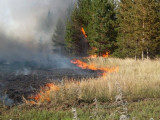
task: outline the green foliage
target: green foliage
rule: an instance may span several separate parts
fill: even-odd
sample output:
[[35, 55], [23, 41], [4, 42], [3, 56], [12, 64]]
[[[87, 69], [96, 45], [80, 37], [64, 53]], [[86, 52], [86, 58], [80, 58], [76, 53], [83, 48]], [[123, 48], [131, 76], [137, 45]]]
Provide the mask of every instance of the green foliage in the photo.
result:
[[[160, 11], [160, 0], [122, 0], [118, 1], [114, 0], [78, 0], [77, 4], [74, 9], [72, 13], [71, 18], [67, 23], [66, 36], [65, 38], [67, 47], [70, 52], [79, 55], [86, 55], [87, 53], [92, 54], [96, 54], [100, 56], [108, 50], [112, 56], [123, 57], [134, 57], [139, 58], [142, 56], [146, 57], [147, 56], [151, 58], [159, 55], [160, 53]], [[82, 26], [85, 30], [88, 36], [86, 39], [80, 30]]]
[[88, 38], [91, 49], [90, 51], [92, 54], [95, 53], [98, 55], [101, 55], [107, 51], [110, 51], [111, 55], [113, 53], [116, 47], [115, 44], [117, 35], [116, 28], [116, 17], [115, 6], [114, 1], [110, 0], [96, 0], [92, 2], [92, 7], [93, 13], [91, 19], [91, 20], [88, 26], [89, 26]]
[[52, 38], [53, 46], [53, 52], [54, 52], [58, 53], [56, 52], [60, 53], [64, 52], [65, 45], [64, 38], [65, 34], [64, 36], [65, 32], [65, 26], [64, 22], [63, 22], [60, 20], [58, 20], [57, 24], [56, 29]]
[[83, 36], [80, 30], [81, 30], [80, 24], [78, 20], [79, 15], [78, 13], [78, 9], [76, 8], [73, 12], [71, 18], [71, 20], [67, 22], [66, 27], [66, 32], [65, 37], [66, 45], [67, 49], [70, 54], [79, 55], [83, 54], [83, 46], [82, 42], [83, 44], [82, 40]]
[[146, 56], [147, 54], [148, 51], [150, 57], [154, 56], [158, 53], [156, 53], [160, 44], [158, 43], [160, 42], [158, 30], [160, 27], [159, 18], [157, 12], [158, 14], [159, 8], [159, 1], [151, 0], [134, 0], [136, 1], [128, 0], [121, 0], [119, 4], [118, 10], [118, 14], [117, 14], [119, 22], [119, 32], [117, 44], [118, 44], [118, 49], [116, 54], [120, 56], [121, 57], [133, 57], [135, 56], [140, 57], [142, 52], [144, 52]]
[[[115, 29], [116, 27], [116, 23], [115, 25], [116, 20], [115, 5], [113, 1], [111, 0], [105, 0], [101, 1], [97, 0], [94, 1], [90, 0], [79, 0], [76, 7], [72, 14], [71, 21], [67, 24], [66, 35], [67, 48], [71, 48], [73, 49], [72, 51], [83, 54], [87, 54], [87, 53], [100, 55], [107, 51], [113, 52], [116, 47], [115, 44], [117, 33]], [[88, 37], [84, 39], [84, 35], [81, 32], [81, 27], [84, 27]], [[76, 33], [73, 32], [77, 31], [76, 32]], [[75, 42], [78, 41], [80, 42]]]

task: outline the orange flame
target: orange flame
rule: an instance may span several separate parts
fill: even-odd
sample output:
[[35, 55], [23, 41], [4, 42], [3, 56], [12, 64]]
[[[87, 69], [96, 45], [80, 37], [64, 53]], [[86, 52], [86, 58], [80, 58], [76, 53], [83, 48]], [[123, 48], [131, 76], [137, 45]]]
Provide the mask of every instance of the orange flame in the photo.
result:
[[97, 58], [97, 55], [92, 55], [90, 56], [88, 57], [90, 58]]
[[[99, 57], [107, 58], [109, 57], [109, 52], [104, 52], [106, 53], [102, 54], [103, 55]], [[95, 53], [95, 55], [91, 55], [87, 57], [82, 57], [87, 59], [90, 58], [97, 58], [98, 57]]]
[[88, 65], [88, 64], [81, 61], [77, 59], [73, 59], [75, 60], [71, 60], [71, 63], [75, 64], [79, 67], [83, 69], [97, 70], [97, 68], [93, 65]]
[[99, 56], [95, 55], [91, 55], [87, 57], [83, 57], [84, 59], [97, 58]]
[[34, 96], [29, 97], [29, 98], [35, 101], [31, 101], [28, 103], [32, 104], [35, 104], [41, 102], [43, 102], [48, 101], [46, 102], [51, 102], [51, 93], [57, 91], [59, 91], [59, 87], [58, 87], [52, 83], [47, 83], [44, 88], [42, 86], [40, 92], [41, 93], [39, 93]]
[[102, 57], [107, 58], [109, 57], [109, 52], [107, 51], [106, 53], [102, 54]]
[[87, 37], [86, 32], [85, 31], [83, 27], [82, 26], [81, 31], [85, 37], [86, 39]]
[[76, 65], [76, 66], [82, 68], [83, 69], [87, 69], [101, 71], [102, 72], [101, 76], [104, 77], [108, 74], [106, 73], [110, 73], [119, 71], [119, 68], [117, 67], [108, 68], [106, 67], [100, 68], [96, 68], [95, 65], [88, 65], [88, 64], [77, 59], [75, 59], [70, 62]]

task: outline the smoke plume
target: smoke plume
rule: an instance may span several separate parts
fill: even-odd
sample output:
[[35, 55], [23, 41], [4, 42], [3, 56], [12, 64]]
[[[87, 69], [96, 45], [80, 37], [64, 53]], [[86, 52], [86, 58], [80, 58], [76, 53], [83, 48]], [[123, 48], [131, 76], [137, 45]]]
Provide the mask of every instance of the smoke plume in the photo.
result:
[[[52, 65], [56, 67], [67, 67], [69, 64], [67, 58], [52, 53], [52, 46], [51, 39], [54, 32], [57, 21], [60, 18], [64, 15], [66, 10], [69, 6], [72, 3], [76, 1], [70, 0], [6, 0], [4, 1], [0, 1], [0, 61], [4, 61], [8, 63], [11, 63], [16, 61], [21, 62], [34, 62], [37, 64], [42, 65], [46, 65], [50, 66]], [[62, 59], [64, 60], [61, 64], [59, 59]]]

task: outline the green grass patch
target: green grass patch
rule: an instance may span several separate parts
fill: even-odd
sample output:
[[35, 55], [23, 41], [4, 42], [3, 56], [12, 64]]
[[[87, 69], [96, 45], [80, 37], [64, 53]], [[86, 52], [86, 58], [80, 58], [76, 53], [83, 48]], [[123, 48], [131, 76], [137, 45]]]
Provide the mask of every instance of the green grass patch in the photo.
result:
[[[72, 109], [70, 108], [65, 109], [67, 110], [63, 110], [61, 109], [59, 110], [53, 106], [40, 107], [30, 106], [15, 106], [17, 107], [9, 108], [1, 107], [0, 110], [0, 120], [10, 120], [8, 119], [17, 120], [72, 120], [73, 118]], [[153, 119], [158, 120], [160, 116], [160, 101], [158, 100], [149, 100], [147, 101], [136, 102], [134, 103], [129, 103], [128, 108], [129, 114], [131, 117], [131, 118], [135, 117], [136, 119], [137, 120], [148, 120], [151, 118], [155, 118]], [[93, 105], [87, 105], [81, 108], [77, 107], [77, 110], [78, 116], [80, 120], [89, 120], [93, 119], [100, 120], [109, 120], [113, 119], [114, 120], [118, 120], [119, 118], [119, 114], [116, 112], [117, 108], [118, 107], [112, 106], [109, 107], [108, 104], [102, 104], [100, 105], [99, 106], [99, 110], [98, 108], [96, 117], [94, 116], [95, 106]]]

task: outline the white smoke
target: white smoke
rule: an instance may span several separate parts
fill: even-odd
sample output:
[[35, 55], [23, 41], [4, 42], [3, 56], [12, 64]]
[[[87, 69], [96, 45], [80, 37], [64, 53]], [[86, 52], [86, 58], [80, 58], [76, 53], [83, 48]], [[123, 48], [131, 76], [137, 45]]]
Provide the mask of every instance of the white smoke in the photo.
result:
[[53, 55], [52, 50], [52, 46], [51, 39], [55, 29], [56, 24], [58, 19], [65, 14], [66, 10], [71, 3], [75, 1], [73, 0], [0, 0], [0, 60], [13, 61], [35, 61], [41, 63], [46, 64], [45, 62], [54, 60], [59, 55]]

